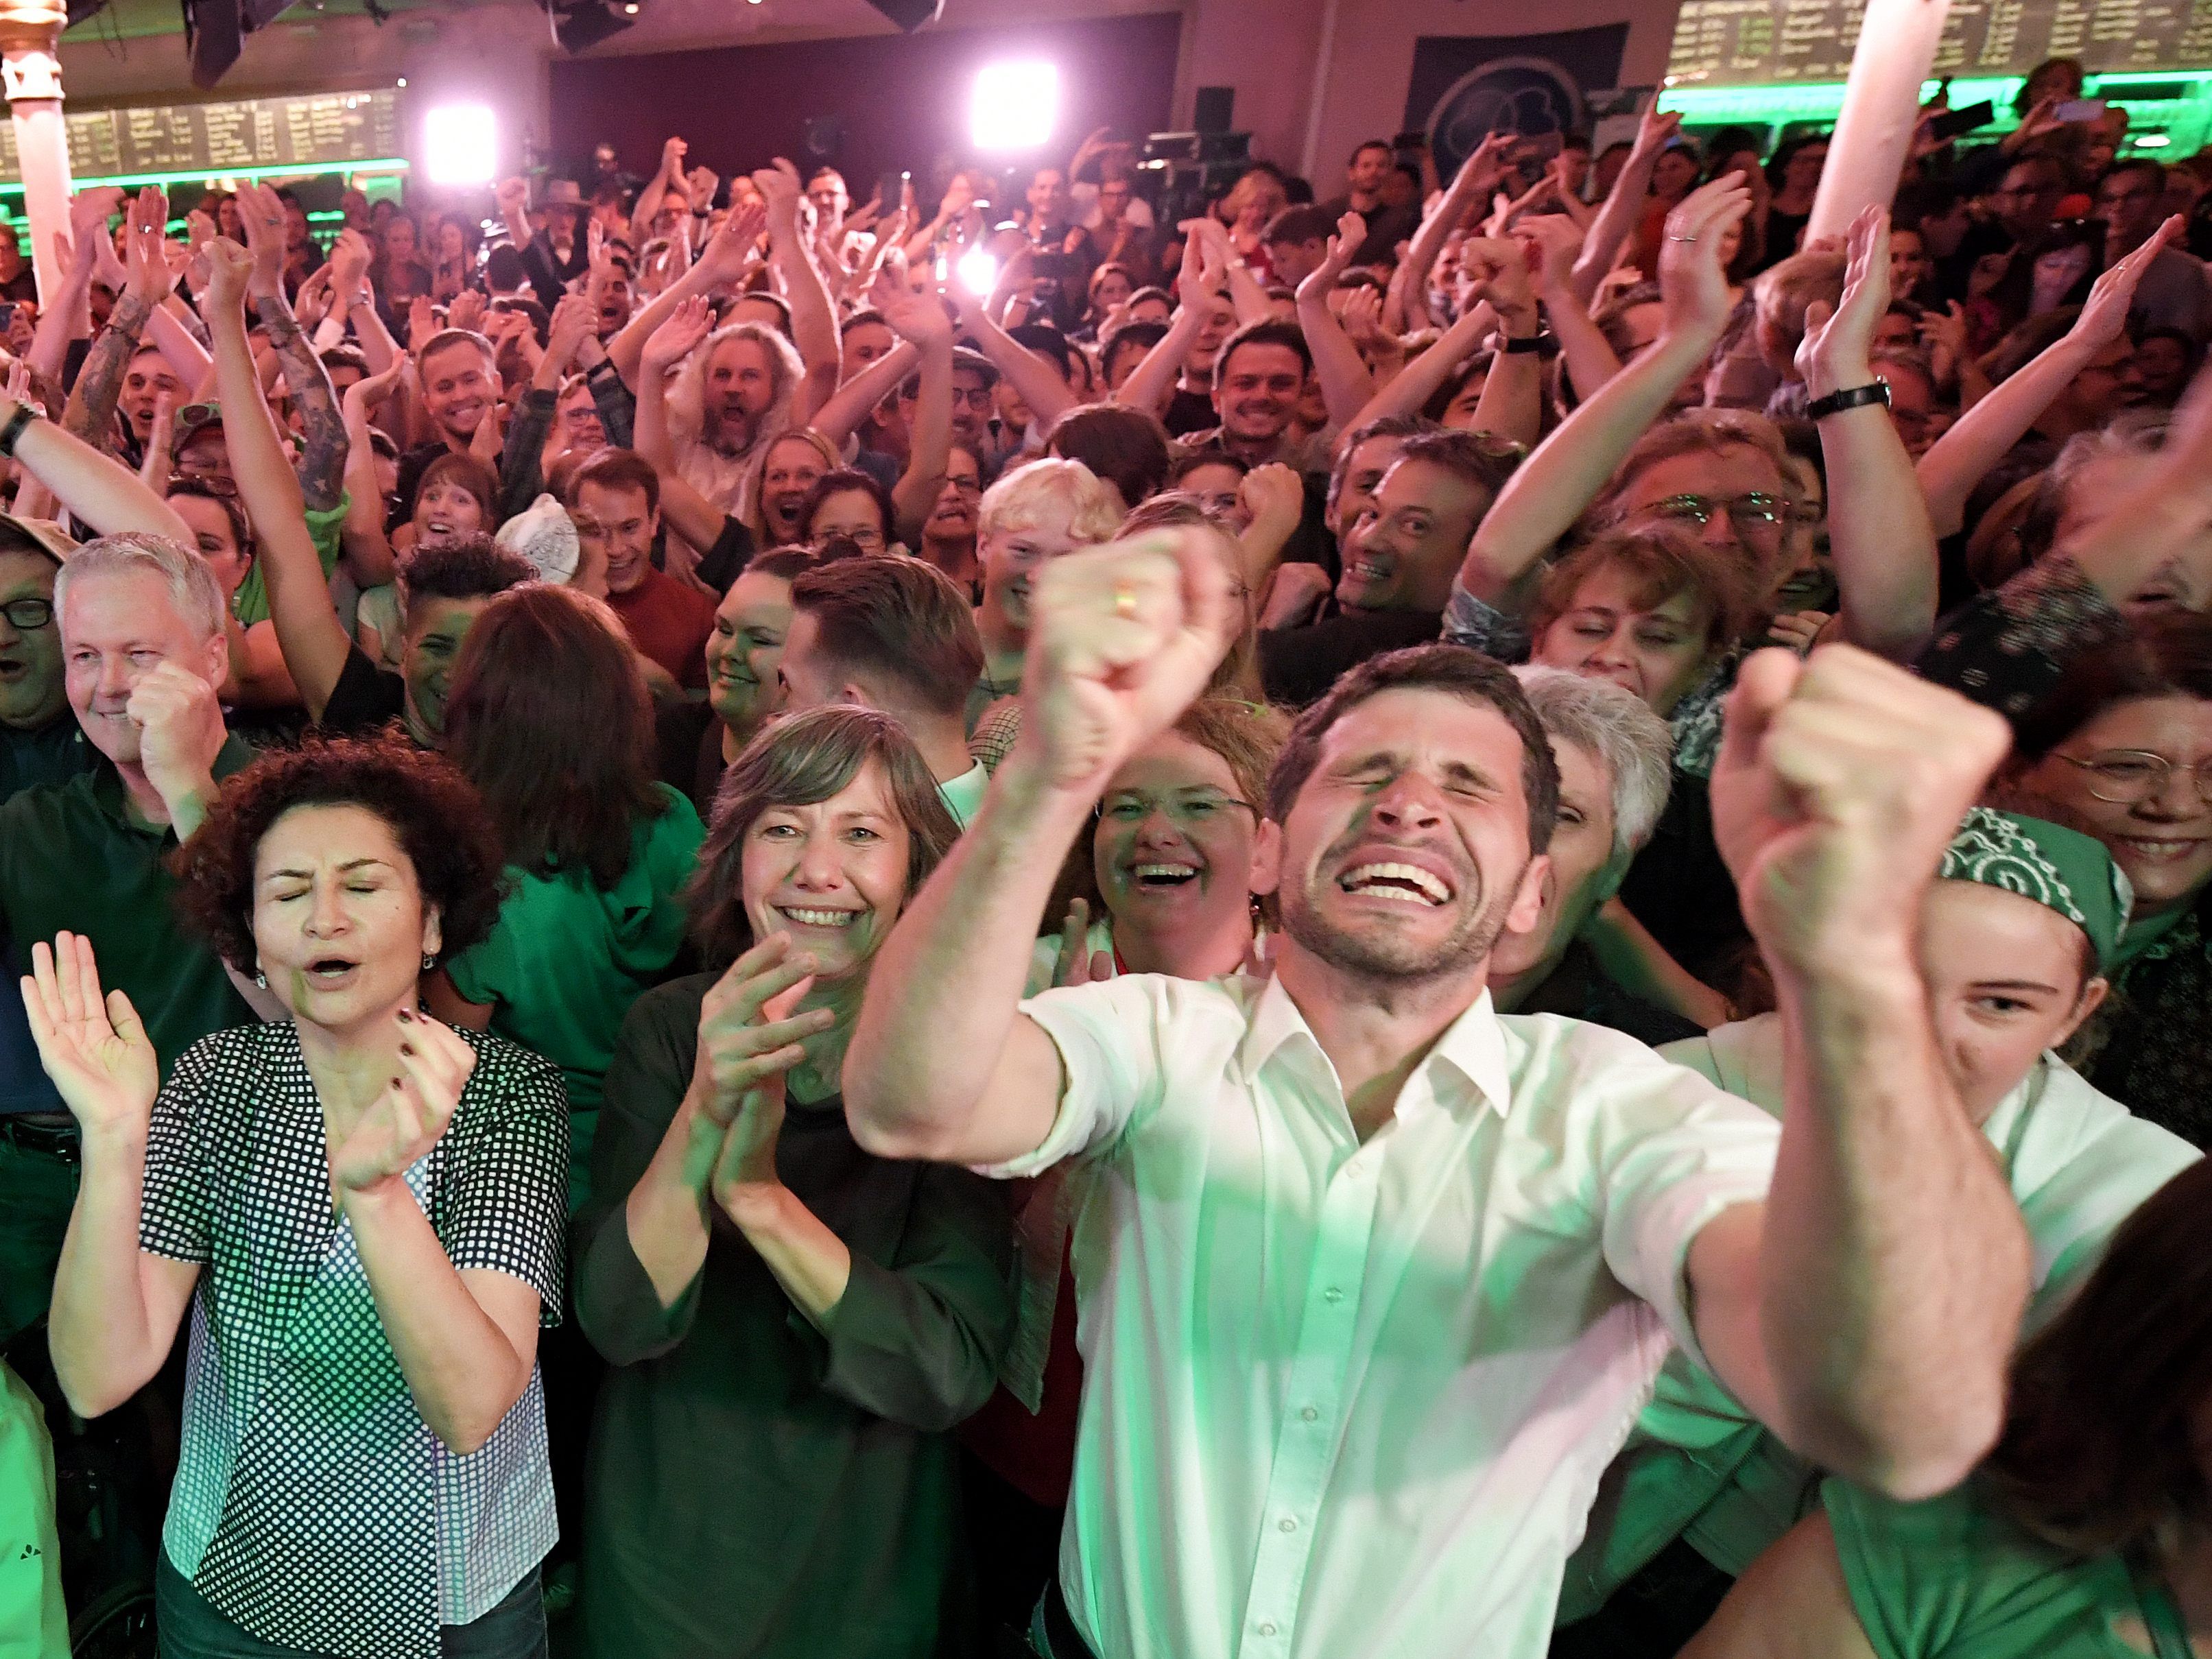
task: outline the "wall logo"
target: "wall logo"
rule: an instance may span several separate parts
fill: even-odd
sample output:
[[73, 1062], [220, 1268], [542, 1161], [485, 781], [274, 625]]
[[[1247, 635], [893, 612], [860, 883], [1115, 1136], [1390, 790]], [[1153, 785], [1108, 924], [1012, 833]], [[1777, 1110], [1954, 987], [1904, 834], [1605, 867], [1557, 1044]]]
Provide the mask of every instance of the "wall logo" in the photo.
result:
[[1535, 138], [1563, 135], [1583, 126], [1584, 112], [1581, 92], [1569, 70], [1547, 57], [1517, 56], [1495, 58], [1459, 77], [1437, 102], [1427, 125], [1431, 149], [1444, 178], [1492, 132], [1508, 131]]

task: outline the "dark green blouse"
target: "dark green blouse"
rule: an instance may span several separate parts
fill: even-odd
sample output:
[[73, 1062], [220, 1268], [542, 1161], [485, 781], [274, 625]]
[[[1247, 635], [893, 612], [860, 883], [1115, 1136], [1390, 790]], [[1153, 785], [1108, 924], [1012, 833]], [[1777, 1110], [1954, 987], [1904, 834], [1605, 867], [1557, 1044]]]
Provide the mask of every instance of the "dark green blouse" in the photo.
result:
[[692, 1072], [701, 1003], [714, 978], [702, 974], [647, 992], [629, 1012], [608, 1073], [587, 1202], [577, 1222], [576, 1310], [580, 1327], [612, 1367], [598, 1402], [588, 1456], [580, 1605], [586, 1653], [607, 1659], [913, 1659], [970, 1650], [961, 1580], [957, 1451], [949, 1431], [988, 1398], [1016, 1317], [1011, 1222], [999, 1188], [957, 1167], [882, 1160], [857, 1147], [837, 1099], [789, 1106], [776, 1157], [785, 1184], [852, 1249], [852, 1276], [825, 1335], [801, 1315], [736, 1229], [718, 1215], [702, 1276], [664, 1311], [628, 1239], [623, 1205], [675, 1115]]

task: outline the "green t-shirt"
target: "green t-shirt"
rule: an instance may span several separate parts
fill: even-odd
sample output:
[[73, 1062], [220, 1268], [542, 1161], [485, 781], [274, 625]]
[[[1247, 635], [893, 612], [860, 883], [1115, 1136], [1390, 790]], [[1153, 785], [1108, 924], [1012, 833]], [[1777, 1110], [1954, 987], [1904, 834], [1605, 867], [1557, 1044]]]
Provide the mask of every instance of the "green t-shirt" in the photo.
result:
[[0, 729], [0, 805], [26, 789], [42, 784], [58, 784], [96, 769], [103, 757], [84, 736], [74, 713], [65, 708], [58, 717], [39, 727], [27, 730]]
[[[489, 937], [446, 964], [460, 996], [473, 1003], [496, 1003], [491, 1030], [544, 1055], [562, 1068], [573, 1114], [586, 1118], [599, 1107], [605, 1071], [629, 1005], [666, 972], [683, 941], [686, 916], [678, 896], [691, 873], [705, 829], [688, 799], [665, 785], [655, 785], [664, 810], [635, 825], [629, 866], [611, 889], [599, 889], [586, 872], [540, 876], [510, 868], [514, 888]], [[588, 1127], [574, 1139], [579, 1160], [588, 1153]]]
[[2125, 1562], [2115, 1555], [2080, 1558], [2033, 1538], [1978, 1499], [1972, 1484], [1929, 1503], [1892, 1503], [1834, 1479], [1821, 1486], [1849, 1595], [1869, 1641], [1881, 1659], [2146, 1659], [2146, 1650], [2121, 1639], [2112, 1628], [2114, 1619], [2131, 1617], [2152, 1629], [2178, 1629], [2179, 1614], [2162, 1586], [2139, 1591]]
[[[177, 883], [165, 862], [178, 843], [167, 827], [141, 826], [126, 811], [126, 791], [116, 768], [102, 760], [98, 768], [64, 782], [25, 789], [0, 808], [0, 938], [27, 961], [31, 945], [66, 928], [91, 939], [105, 985], [125, 991], [144, 1024], [165, 1074], [185, 1049], [213, 1031], [253, 1018], [213, 950], [185, 924], [175, 906]], [[252, 761], [254, 752], [234, 734], [227, 738], [211, 769], [219, 781]]]
[[[350, 499], [343, 494], [337, 505], [329, 509], [307, 509], [304, 519], [327, 580], [334, 572], [341, 552], [341, 532]], [[258, 557], [248, 569], [232, 599], [232, 612], [242, 627], [251, 627], [270, 617], [269, 602], [261, 564]]]
[[58, 1540], [55, 1523], [55, 1476], [51, 1445], [39, 1401], [5, 1364], [0, 1364], [0, 1654], [13, 1659], [69, 1659], [68, 1624], [62, 1595]]

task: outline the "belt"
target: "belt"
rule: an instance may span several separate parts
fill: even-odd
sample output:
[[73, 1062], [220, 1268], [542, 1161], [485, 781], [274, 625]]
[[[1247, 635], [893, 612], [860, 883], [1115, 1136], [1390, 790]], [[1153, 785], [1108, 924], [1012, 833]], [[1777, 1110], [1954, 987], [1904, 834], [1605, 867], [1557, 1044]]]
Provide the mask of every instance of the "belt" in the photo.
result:
[[0, 1115], [0, 1142], [22, 1151], [50, 1155], [74, 1166], [82, 1163], [80, 1132], [74, 1123], [40, 1123], [20, 1115]]
[[1041, 1659], [1096, 1659], [1091, 1648], [1074, 1626], [1056, 1577], [1048, 1581], [1032, 1619], [1030, 1638], [1032, 1647]]

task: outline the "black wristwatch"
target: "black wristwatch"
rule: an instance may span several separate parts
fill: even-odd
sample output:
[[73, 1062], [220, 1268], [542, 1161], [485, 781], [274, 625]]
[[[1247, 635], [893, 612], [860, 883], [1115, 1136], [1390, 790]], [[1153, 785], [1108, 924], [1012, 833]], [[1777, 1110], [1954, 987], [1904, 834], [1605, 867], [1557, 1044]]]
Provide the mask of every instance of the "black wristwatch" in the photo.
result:
[[1807, 416], [1816, 422], [1833, 414], [1867, 404], [1878, 404], [1887, 410], [1891, 405], [1891, 388], [1887, 381], [1879, 378], [1867, 385], [1840, 390], [1808, 404], [1806, 410]]
[[21, 434], [35, 420], [43, 418], [39, 410], [27, 402], [19, 404], [15, 412], [0, 428], [0, 456], [13, 457]]
[[1501, 336], [1498, 350], [1506, 354], [1524, 354], [1539, 352], [1542, 349], [1546, 337], [1540, 332], [1524, 337]]

